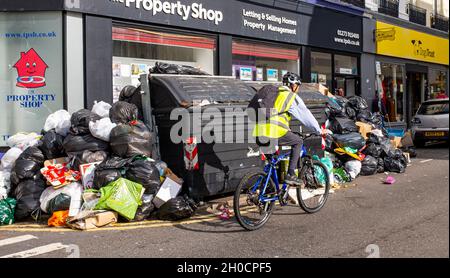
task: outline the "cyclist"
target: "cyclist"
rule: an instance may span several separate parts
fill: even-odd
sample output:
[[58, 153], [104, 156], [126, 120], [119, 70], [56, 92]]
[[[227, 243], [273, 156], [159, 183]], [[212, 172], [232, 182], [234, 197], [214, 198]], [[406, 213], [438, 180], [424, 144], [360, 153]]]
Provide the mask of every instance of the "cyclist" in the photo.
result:
[[322, 135], [322, 131], [319, 124], [311, 112], [306, 106], [303, 101], [298, 95], [300, 91], [301, 81], [299, 75], [289, 72], [283, 76], [283, 86], [278, 88], [272, 85], [274, 92], [278, 94], [273, 108], [278, 112], [265, 123], [258, 123], [254, 130], [253, 136], [258, 138], [258, 142], [276, 140], [278, 146], [291, 146], [292, 149], [288, 171], [285, 182], [290, 185], [301, 185], [301, 180], [295, 175], [295, 170], [299, 168], [300, 157], [303, 144], [302, 138], [298, 135], [292, 132], [289, 126], [290, 121], [293, 117], [300, 121], [306, 127], [318, 135]]

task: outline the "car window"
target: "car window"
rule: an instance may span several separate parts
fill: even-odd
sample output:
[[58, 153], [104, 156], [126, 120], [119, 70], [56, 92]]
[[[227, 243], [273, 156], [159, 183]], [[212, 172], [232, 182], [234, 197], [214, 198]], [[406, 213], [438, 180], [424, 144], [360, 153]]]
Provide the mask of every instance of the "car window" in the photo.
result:
[[448, 114], [449, 112], [449, 103], [448, 101], [445, 101], [441, 102], [423, 103], [418, 112], [419, 115], [437, 115]]

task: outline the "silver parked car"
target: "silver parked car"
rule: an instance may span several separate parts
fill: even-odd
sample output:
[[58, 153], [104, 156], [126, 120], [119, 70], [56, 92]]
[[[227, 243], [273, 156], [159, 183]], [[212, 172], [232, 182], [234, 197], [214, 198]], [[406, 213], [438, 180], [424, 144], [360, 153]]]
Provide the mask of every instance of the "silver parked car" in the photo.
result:
[[449, 98], [445, 99], [440, 99], [425, 101], [420, 107], [413, 121], [412, 133], [415, 145], [419, 147], [424, 146], [427, 141], [436, 141], [434, 140], [444, 141], [444, 140], [448, 142], [449, 138]]

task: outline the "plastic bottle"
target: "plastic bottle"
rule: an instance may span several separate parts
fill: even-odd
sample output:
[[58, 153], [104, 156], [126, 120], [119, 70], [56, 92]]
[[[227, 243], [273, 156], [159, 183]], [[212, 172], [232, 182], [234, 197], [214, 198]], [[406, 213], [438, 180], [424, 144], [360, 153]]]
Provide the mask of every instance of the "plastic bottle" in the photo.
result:
[[164, 176], [165, 173], [167, 168], [168, 168], [168, 166], [165, 162], [161, 161], [160, 161], [155, 164], [156, 167], [159, 171], [160, 176]]

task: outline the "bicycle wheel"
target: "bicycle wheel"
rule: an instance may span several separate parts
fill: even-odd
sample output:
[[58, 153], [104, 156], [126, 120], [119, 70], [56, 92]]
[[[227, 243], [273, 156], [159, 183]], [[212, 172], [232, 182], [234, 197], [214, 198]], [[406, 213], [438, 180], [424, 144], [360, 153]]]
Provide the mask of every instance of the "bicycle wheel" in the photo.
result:
[[[234, 211], [238, 222], [245, 230], [253, 231], [262, 227], [269, 219], [272, 213], [276, 201], [266, 202], [260, 201], [260, 197], [264, 188], [265, 182], [267, 178], [267, 174], [261, 171], [247, 174], [241, 181], [236, 190], [234, 197]], [[270, 180], [264, 194], [264, 197], [272, 198], [277, 196], [276, 188], [272, 180]]]
[[315, 213], [321, 210], [327, 201], [330, 189], [329, 173], [325, 165], [318, 161], [313, 161], [313, 166], [308, 163], [304, 164], [300, 174], [300, 177], [303, 182], [301, 186], [297, 188], [297, 196], [300, 207], [307, 213]]

